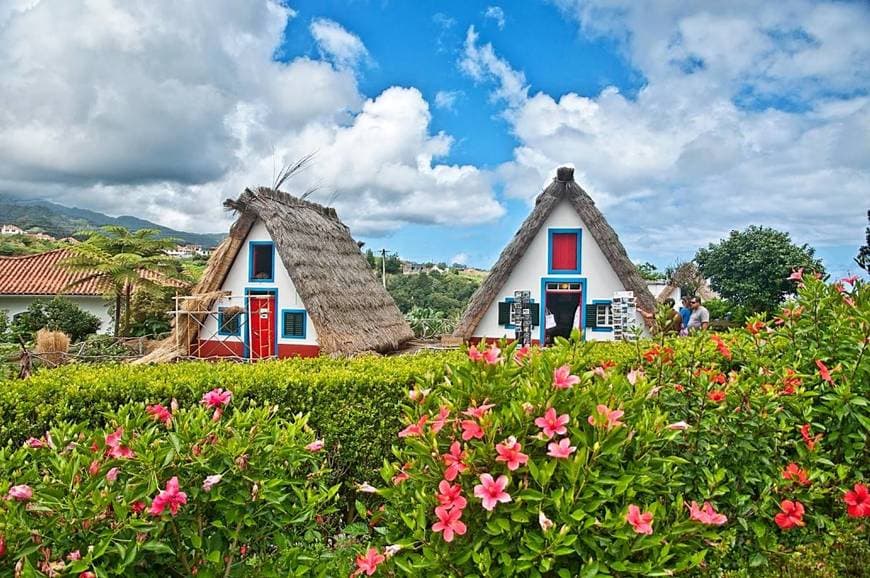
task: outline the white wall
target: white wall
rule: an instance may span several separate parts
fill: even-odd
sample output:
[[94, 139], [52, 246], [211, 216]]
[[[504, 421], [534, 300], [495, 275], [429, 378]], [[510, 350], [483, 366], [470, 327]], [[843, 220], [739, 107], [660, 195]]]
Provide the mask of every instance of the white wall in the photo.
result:
[[[110, 314], [107, 300], [101, 297], [95, 296], [84, 296], [60, 295], [60, 296], [74, 303], [82, 309], [96, 316], [102, 322], [97, 333], [106, 334], [112, 333], [113, 320]], [[15, 315], [24, 311], [29, 307], [31, 303], [37, 299], [51, 299], [53, 296], [0, 296], [0, 310], [6, 310], [10, 319]]]
[[[614, 292], [625, 289], [595, 240], [589, 232], [579, 216], [568, 201], [563, 200], [554, 209], [514, 269], [505, 285], [500, 290], [496, 300], [492, 303], [474, 332], [473, 336], [495, 338], [505, 337], [514, 338], [514, 331], [506, 329], [498, 324], [498, 302], [513, 296], [515, 290], [529, 290], [535, 302], [541, 303], [541, 281], [544, 276], [563, 279], [587, 279], [585, 302], [588, 306], [594, 300], [611, 300]], [[583, 230], [582, 234], [580, 275], [561, 274], [548, 274], [548, 252], [549, 236], [547, 230], [551, 228], [579, 228]], [[585, 338], [591, 340], [613, 340], [613, 333], [596, 331], [585, 329]], [[540, 328], [536, 327], [533, 333], [533, 339], [540, 339]]]
[[318, 345], [316, 331], [311, 321], [310, 316], [306, 315], [306, 339], [286, 339], [281, 337], [282, 328], [281, 309], [306, 309], [275, 247], [275, 261], [274, 282], [250, 282], [248, 278], [249, 272], [249, 242], [254, 241], [272, 241], [262, 220], [258, 220], [253, 226], [228, 273], [221, 290], [231, 291], [231, 297], [220, 300], [215, 304], [212, 310], [216, 314], [209, 316], [200, 334], [200, 339], [239, 341], [244, 341], [244, 325], [240, 337], [217, 335], [217, 315], [218, 307], [233, 306], [245, 307], [246, 303], [244, 299], [245, 289], [278, 289], [278, 301], [276, 309], [278, 343], [294, 345]]

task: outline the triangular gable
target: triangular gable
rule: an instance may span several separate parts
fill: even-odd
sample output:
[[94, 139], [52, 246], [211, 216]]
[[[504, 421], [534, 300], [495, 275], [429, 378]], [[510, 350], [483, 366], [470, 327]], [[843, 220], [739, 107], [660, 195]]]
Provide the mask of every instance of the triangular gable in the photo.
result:
[[497, 298], [502, 288], [551, 213], [562, 200], [568, 200], [584, 224], [585, 229], [593, 237], [626, 290], [634, 292], [638, 305], [649, 311], [655, 310], [655, 301], [636, 267], [629, 258], [615, 231], [610, 226], [589, 195], [573, 180], [573, 168], [562, 167], [557, 170], [557, 178], [538, 196], [534, 209], [524, 222], [514, 237], [501, 253], [498, 260], [485, 280], [472, 297], [453, 335], [467, 340], [471, 337], [488, 309]]

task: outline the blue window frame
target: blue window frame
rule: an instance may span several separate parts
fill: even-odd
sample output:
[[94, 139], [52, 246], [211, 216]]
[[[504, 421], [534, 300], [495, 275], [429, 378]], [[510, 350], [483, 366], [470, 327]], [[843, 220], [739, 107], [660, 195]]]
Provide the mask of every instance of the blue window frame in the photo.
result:
[[269, 283], [274, 282], [275, 276], [275, 257], [274, 244], [270, 241], [251, 241], [249, 244], [249, 259], [248, 264], [249, 282], [259, 283], [257, 282]]
[[[242, 313], [235, 308], [223, 307], [219, 307], [218, 312], [218, 334], [221, 336], [235, 336], [237, 337], [241, 335]], [[234, 309], [234, 311], [228, 313], [227, 309]]]
[[581, 339], [585, 341], [586, 319], [586, 312], [587, 278], [577, 278], [541, 277], [541, 297], [540, 320], [540, 344], [546, 343], [546, 319], [547, 303], [546, 299], [548, 283], [571, 283], [575, 284], [579, 283], [581, 287], [581, 300], [579, 304], [581, 316], [580, 325], [581, 329]]
[[[596, 326], [591, 328], [591, 331], [596, 332], [613, 332], [612, 300], [592, 300], [592, 305], [595, 306], [596, 320]], [[602, 319], [605, 320], [603, 324], [598, 321]]]
[[307, 331], [307, 314], [305, 310], [301, 309], [281, 309], [282, 331], [281, 338], [288, 339], [305, 339]]
[[[548, 228], [548, 274], [581, 274], [582, 236], [582, 228]], [[557, 234], [576, 234], [577, 241], [576, 254], [576, 269], [554, 269], [553, 264], [553, 237]]]

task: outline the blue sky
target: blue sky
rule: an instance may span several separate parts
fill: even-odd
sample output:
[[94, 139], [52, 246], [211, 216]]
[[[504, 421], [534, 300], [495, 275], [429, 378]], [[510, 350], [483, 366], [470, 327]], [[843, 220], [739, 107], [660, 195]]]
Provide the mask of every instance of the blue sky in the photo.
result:
[[279, 166], [315, 150], [313, 164], [284, 187], [334, 205], [359, 239], [415, 260], [457, 260], [488, 268], [530, 210], [532, 202], [560, 164], [569, 164], [620, 236], [633, 259], [667, 266], [735, 230], [757, 223], [788, 231], [796, 242], [812, 244], [836, 275], [855, 270], [851, 259], [862, 241], [870, 195], [870, 12], [867, 3], [784, 0], [775, 3], [662, 0], [422, 1], [218, 1], [180, 5], [168, 0], [89, 3], [82, 0], [13, 0], [0, 9], [0, 98], [10, 106], [0, 118], [0, 191], [118, 214], [132, 214], [184, 230], [223, 231], [231, 220], [219, 203], [246, 187], [271, 183]]

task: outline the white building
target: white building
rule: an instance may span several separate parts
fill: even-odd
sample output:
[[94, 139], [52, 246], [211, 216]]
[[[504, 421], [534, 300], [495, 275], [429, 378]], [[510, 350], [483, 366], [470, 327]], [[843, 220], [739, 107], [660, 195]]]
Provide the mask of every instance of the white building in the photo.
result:
[[530, 291], [534, 342], [549, 343], [556, 336], [567, 337], [575, 327], [586, 340], [611, 340], [621, 326], [628, 324], [644, 328], [643, 317], [632, 307], [627, 310], [635, 312], [625, 317], [614, 314], [613, 299], [624, 299], [625, 292], [633, 292], [632, 304], [649, 311], [655, 310], [655, 302], [646, 285], [618, 238], [586, 192], [573, 181], [573, 168], [561, 167], [553, 182], [537, 198], [534, 210], [502, 253], [490, 274], [472, 298], [453, 335], [471, 341], [515, 338], [515, 328], [510, 322], [510, 306], [516, 291]]
[[19, 227], [15, 225], [9, 224], [0, 225], [0, 235], [19, 235], [24, 234], [24, 231]]

